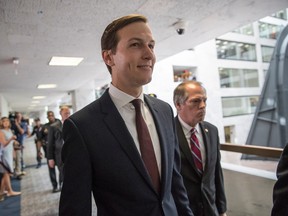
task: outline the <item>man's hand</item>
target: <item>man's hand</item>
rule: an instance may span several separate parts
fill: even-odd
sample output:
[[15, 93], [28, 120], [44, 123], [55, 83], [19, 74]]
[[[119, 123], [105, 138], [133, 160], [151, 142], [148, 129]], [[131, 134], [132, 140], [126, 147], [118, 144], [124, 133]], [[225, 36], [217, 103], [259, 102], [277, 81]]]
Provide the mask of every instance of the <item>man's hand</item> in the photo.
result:
[[48, 161], [49, 165], [50, 168], [54, 168], [55, 166], [55, 161], [52, 159], [51, 159]]

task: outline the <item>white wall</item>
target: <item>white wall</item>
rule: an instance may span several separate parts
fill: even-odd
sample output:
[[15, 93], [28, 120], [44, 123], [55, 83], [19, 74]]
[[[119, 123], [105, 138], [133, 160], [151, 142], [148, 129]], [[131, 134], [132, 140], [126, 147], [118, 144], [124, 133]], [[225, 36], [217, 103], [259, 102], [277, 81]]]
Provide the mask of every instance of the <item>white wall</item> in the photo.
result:
[[176, 110], [173, 103], [173, 92], [176, 87], [181, 82], [174, 82], [173, 75], [173, 66], [186, 66], [197, 67], [196, 74], [197, 80], [201, 82], [205, 85], [207, 92], [208, 99], [207, 102], [207, 112], [205, 120], [210, 122], [218, 127], [221, 142], [224, 142], [224, 130], [222, 120], [222, 115], [221, 100], [219, 79], [217, 69], [215, 66], [216, 64], [216, 53], [215, 49], [211, 48], [213, 41], [209, 41], [196, 48], [195, 47], [195, 51], [184, 51], [176, 55], [170, 57], [164, 60], [157, 63], [154, 69], [153, 78], [152, 80], [145, 89], [145, 93], [155, 93], [159, 99], [161, 99], [169, 103], [173, 108], [176, 116]]
[[9, 113], [9, 106], [7, 101], [4, 97], [4, 96], [0, 94], [0, 117], [8, 117]]
[[254, 115], [245, 115], [223, 118], [221, 96], [228, 96], [251, 95], [260, 95], [261, 91], [262, 83], [264, 79], [261, 76], [260, 87], [258, 88], [225, 88], [227, 89], [220, 88], [220, 82], [218, 70], [218, 67], [247, 68], [258, 69], [260, 74], [262, 70], [261, 64], [257, 62], [230, 61], [218, 60], [216, 51], [215, 40], [211, 40], [196, 47], [195, 47], [194, 51], [185, 51], [161, 61], [157, 62], [155, 66], [152, 81], [145, 88], [145, 93], [155, 93], [159, 99], [161, 99], [169, 103], [173, 108], [176, 116], [176, 111], [173, 102], [173, 92], [175, 88], [180, 82], [174, 82], [173, 75], [173, 66], [187, 66], [196, 67], [196, 74], [197, 80], [203, 83], [207, 91], [207, 109], [205, 120], [217, 126], [219, 132], [220, 142], [224, 143], [225, 141], [224, 126], [234, 126], [235, 128], [234, 140], [231, 141], [236, 144], [245, 144]]

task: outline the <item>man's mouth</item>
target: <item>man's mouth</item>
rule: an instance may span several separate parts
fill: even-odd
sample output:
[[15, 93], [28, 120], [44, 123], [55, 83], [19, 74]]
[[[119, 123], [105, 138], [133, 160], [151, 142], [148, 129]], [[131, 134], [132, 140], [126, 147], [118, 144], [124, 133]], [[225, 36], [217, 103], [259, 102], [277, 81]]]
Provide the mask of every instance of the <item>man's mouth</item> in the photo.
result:
[[152, 66], [150, 65], [138, 65], [139, 68], [143, 68], [152, 69]]

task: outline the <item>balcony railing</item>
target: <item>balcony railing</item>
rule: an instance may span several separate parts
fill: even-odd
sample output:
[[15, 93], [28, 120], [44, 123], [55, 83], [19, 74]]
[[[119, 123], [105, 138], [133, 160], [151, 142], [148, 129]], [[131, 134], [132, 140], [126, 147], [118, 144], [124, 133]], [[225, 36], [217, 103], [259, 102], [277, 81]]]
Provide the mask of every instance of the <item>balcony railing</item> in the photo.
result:
[[276, 158], [280, 158], [283, 149], [270, 147], [257, 146], [253, 145], [242, 145], [223, 143], [225, 144], [221, 144], [220, 148], [225, 151], [236, 152], [246, 154], [254, 155], [264, 157]]
[[[227, 215], [232, 216], [246, 215], [257, 216], [270, 216], [273, 203], [272, 199], [273, 187], [275, 183], [276, 177], [275, 171], [271, 172], [264, 169], [254, 168], [239, 165], [239, 164], [222, 163], [224, 178], [225, 191], [227, 200]], [[221, 150], [226, 151], [269, 158], [277, 165], [277, 161], [280, 157], [283, 149], [277, 148], [265, 147], [259, 146], [230, 144], [226, 143], [221, 145]]]

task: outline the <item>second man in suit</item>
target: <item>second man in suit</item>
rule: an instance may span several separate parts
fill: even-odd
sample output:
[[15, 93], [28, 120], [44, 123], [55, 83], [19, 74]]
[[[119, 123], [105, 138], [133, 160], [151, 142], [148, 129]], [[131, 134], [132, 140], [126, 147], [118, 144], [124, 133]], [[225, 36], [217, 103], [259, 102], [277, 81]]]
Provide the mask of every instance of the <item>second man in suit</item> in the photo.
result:
[[51, 124], [49, 129], [48, 136], [47, 154], [48, 164], [51, 169], [55, 168], [55, 164], [57, 166], [59, 173], [59, 188], [55, 188], [57, 189], [53, 192], [56, 192], [61, 190], [61, 188], [63, 180], [63, 165], [61, 157], [61, 153], [62, 149], [64, 143], [62, 133], [63, 122], [70, 116], [70, 111], [69, 107], [65, 106], [61, 106], [60, 111], [61, 121], [56, 121]]
[[[200, 82], [194, 81], [187, 81], [178, 85], [174, 91], [174, 103], [178, 114], [175, 118], [176, 128], [180, 147], [181, 157], [181, 172], [190, 202], [190, 206], [194, 214], [198, 216], [222, 216], [226, 215], [226, 199], [224, 189], [224, 184], [222, 170], [220, 162], [220, 147], [217, 128], [213, 125], [207, 122], [203, 121], [206, 113], [206, 102], [207, 98], [206, 91]], [[194, 135], [192, 131], [195, 131], [195, 137]]]

